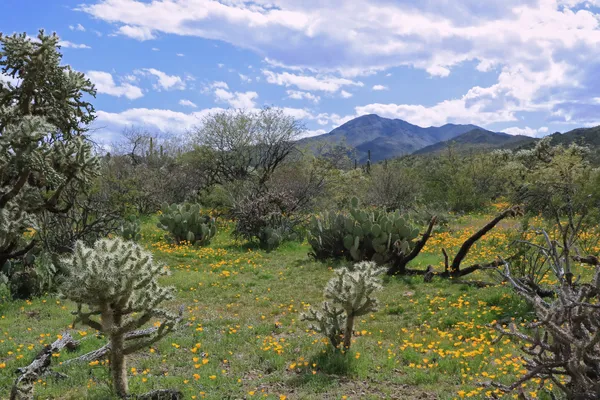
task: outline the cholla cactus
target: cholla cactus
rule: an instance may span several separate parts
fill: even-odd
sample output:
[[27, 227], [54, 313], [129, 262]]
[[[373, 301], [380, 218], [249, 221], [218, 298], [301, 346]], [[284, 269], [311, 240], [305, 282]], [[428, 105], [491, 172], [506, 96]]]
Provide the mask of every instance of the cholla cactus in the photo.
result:
[[386, 268], [378, 268], [374, 262], [359, 262], [351, 269], [345, 267], [336, 271], [336, 276], [329, 281], [324, 292], [324, 297], [330, 301], [324, 301], [320, 311], [312, 309], [302, 316], [303, 320], [311, 321], [317, 323], [311, 325], [311, 329], [324, 334], [335, 348], [339, 345], [339, 338], [343, 333], [343, 345], [347, 350], [350, 346], [355, 318], [377, 310], [379, 301], [372, 295], [381, 288], [379, 275], [385, 272]]
[[[69, 275], [62, 288], [62, 295], [78, 304], [76, 323], [81, 322], [105, 334], [110, 338], [111, 355], [110, 359], [114, 386], [119, 397], [127, 396], [128, 388], [125, 356], [146, 347], [159, 340], [172, 331], [179, 319], [178, 316], [158, 308], [163, 301], [173, 298], [173, 288], [159, 286], [157, 278], [164, 273], [163, 267], [153, 261], [151, 254], [132, 242], [117, 238], [98, 240], [91, 249], [80, 242], [76, 243], [74, 255], [63, 260]], [[161, 320], [159, 328], [149, 337], [125, 346], [125, 335], [149, 322], [153, 317]], [[82, 309], [83, 304], [87, 305], [87, 312]], [[98, 315], [99, 320], [91, 319]]]

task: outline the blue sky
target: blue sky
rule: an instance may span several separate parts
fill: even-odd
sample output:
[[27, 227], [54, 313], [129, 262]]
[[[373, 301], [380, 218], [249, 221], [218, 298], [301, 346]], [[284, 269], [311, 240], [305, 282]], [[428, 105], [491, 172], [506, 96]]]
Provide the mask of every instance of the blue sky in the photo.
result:
[[399, 118], [421, 126], [438, 126], [447, 123], [472, 123], [497, 131], [535, 136], [600, 124], [600, 0], [409, 0], [405, 1], [321, 0], [153, 0], [2, 0], [0, 31], [4, 33], [25, 32], [34, 37], [39, 28], [57, 32], [63, 41], [64, 62], [89, 75], [99, 92], [94, 103], [98, 113], [96, 137], [107, 142], [115, 139], [123, 128], [135, 125], [154, 131], [184, 133], [209, 113], [230, 108], [254, 109], [272, 105], [305, 122], [308, 135], [324, 133], [357, 116], [372, 113], [391, 118]]

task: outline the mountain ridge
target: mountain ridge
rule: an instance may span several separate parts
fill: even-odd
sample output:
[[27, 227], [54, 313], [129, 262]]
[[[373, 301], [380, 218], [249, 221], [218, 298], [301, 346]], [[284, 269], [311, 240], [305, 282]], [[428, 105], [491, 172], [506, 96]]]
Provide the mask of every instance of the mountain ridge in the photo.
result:
[[[325, 134], [299, 140], [299, 144], [315, 149], [321, 144], [332, 143], [344, 143], [356, 150], [358, 162], [365, 162], [369, 151], [371, 152], [371, 161], [375, 162], [411, 154], [422, 155], [439, 153], [449, 145], [453, 145], [458, 152], [475, 151], [490, 151], [496, 149], [507, 149], [530, 148], [540, 139], [521, 135], [512, 135], [501, 132], [494, 132], [472, 124], [446, 124], [439, 127], [421, 127], [400, 119], [392, 119], [381, 117], [375, 114], [368, 114], [353, 119]], [[579, 128], [563, 133], [557, 132], [549, 135], [553, 145], [577, 143], [589, 146], [595, 154], [594, 159], [598, 159], [600, 164], [600, 126], [588, 128]]]
[[325, 134], [300, 140], [299, 143], [313, 147], [325, 143], [339, 143], [344, 142], [357, 150], [357, 158], [362, 162], [366, 160], [368, 151], [371, 150], [371, 160], [374, 162], [413, 153], [415, 151], [438, 142], [447, 140], [473, 129], [482, 129], [476, 125], [446, 124], [440, 127], [421, 127], [400, 119], [392, 119], [381, 117], [375, 114], [368, 114], [353, 119]]

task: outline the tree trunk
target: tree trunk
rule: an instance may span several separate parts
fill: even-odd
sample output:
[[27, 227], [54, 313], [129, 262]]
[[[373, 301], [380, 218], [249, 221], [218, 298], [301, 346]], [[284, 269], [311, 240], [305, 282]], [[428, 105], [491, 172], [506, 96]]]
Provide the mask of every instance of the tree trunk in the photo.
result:
[[110, 360], [113, 385], [117, 395], [121, 398], [126, 398], [128, 394], [128, 385], [126, 363], [123, 351], [124, 345], [123, 335], [115, 335], [111, 337], [111, 355]]
[[343, 345], [346, 350], [350, 348], [351, 344], [353, 329], [354, 320], [354, 316], [349, 315], [346, 320], [346, 324], [344, 332]]

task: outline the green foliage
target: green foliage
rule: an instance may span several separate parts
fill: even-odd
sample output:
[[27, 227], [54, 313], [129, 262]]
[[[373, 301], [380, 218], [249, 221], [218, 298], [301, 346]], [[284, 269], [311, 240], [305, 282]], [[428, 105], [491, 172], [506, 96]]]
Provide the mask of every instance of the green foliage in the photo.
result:
[[187, 203], [179, 205], [175, 204], [169, 206], [166, 202], [161, 209], [162, 214], [159, 217], [158, 227], [169, 232], [174, 242], [181, 243], [185, 241], [191, 244], [197, 244], [201, 246], [207, 245], [217, 232], [216, 219], [208, 215], [202, 215], [200, 205]]
[[79, 193], [97, 173], [98, 159], [92, 156], [91, 146], [85, 135], [87, 125], [95, 119], [93, 106], [82, 98], [85, 94], [95, 96], [95, 90], [91, 82], [81, 73], [60, 65], [61, 55], [58, 50], [59, 37], [55, 35], [46, 35], [41, 30], [36, 41], [24, 34], [8, 36], [0, 36], [0, 67], [3, 74], [12, 78], [13, 82], [0, 81], [0, 177], [0, 264], [22, 257], [35, 245], [35, 241], [24, 239], [24, 233], [37, 225], [39, 217], [44, 213], [62, 214], [72, 207], [71, 197], [65, 194], [70, 189]]
[[346, 349], [350, 347], [355, 318], [376, 311], [378, 307], [378, 300], [372, 295], [377, 291], [382, 289], [378, 275], [385, 273], [386, 268], [378, 268], [374, 262], [361, 262], [356, 264], [351, 268], [345, 267], [336, 271], [336, 276], [329, 281], [323, 294], [326, 299], [319, 310], [309, 309], [308, 313], [302, 314], [302, 319], [311, 322], [310, 328], [322, 334], [329, 339], [332, 346], [338, 347], [343, 335], [343, 342]]
[[359, 202], [357, 198], [352, 198], [349, 213], [328, 212], [312, 218], [309, 228], [309, 242], [313, 250], [311, 254], [314, 258], [319, 260], [344, 258], [355, 261], [372, 260], [379, 264], [390, 262], [396, 254], [408, 254], [412, 249], [414, 240], [419, 236], [419, 230], [415, 228], [398, 212], [370, 211], [359, 208]]
[[126, 220], [124, 220], [120, 228], [120, 236], [127, 240], [131, 240], [137, 242], [141, 239], [141, 224], [138, 218], [134, 215], [130, 215]]
[[[157, 279], [166, 272], [163, 266], [154, 262], [151, 254], [132, 242], [118, 238], [98, 240], [91, 249], [81, 242], [77, 242], [73, 256], [63, 260], [68, 276], [61, 289], [62, 296], [78, 304], [76, 323], [81, 322], [109, 336], [111, 345], [111, 354], [110, 359], [114, 386], [119, 397], [126, 397], [128, 393], [127, 375], [125, 356], [147, 347], [159, 340], [172, 331], [179, 320], [178, 316], [160, 308], [161, 304], [173, 297], [174, 288], [160, 286]], [[125, 344], [124, 338], [126, 334], [145, 325], [154, 318], [161, 319], [159, 328], [150, 332], [148, 336], [132, 344]], [[88, 310], [83, 310], [82, 305], [87, 305]], [[92, 318], [99, 315], [99, 321]]]
[[30, 250], [26, 255], [18, 259], [6, 261], [3, 266], [0, 266], [0, 285], [4, 285], [8, 290], [13, 299], [28, 299], [32, 297], [42, 295], [43, 293], [56, 291], [57, 285], [57, 277], [59, 272], [48, 253], [40, 251]]
[[231, 213], [236, 222], [234, 235], [251, 241], [258, 240], [259, 245], [262, 249], [270, 251], [276, 248], [285, 241], [298, 239], [296, 229], [300, 221], [296, 214], [298, 206], [297, 200], [289, 191], [271, 191], [263, 193], [255, 193], [236, 201]]

